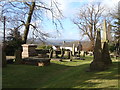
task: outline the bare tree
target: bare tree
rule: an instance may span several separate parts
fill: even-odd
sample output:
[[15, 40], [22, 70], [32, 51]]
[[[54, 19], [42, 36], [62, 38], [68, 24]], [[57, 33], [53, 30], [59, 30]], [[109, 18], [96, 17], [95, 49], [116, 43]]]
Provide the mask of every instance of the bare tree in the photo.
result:
[[115, 7], [112, 11], [113, 12], [110, 12], [111, 17], [115, 20], [113, 25], [111, 25], [115, 28], [113, 29], [115, 33], [115, 38], [116, 40], [120, 40], [120, 2], [117, 4], [119, 5]]
[[[50, 4], [48, 4], [44, 1], [36, 0], [32, 0], [32, 2], [25, 1], [23, 2], [6, 2], [3, 0], [3, 2], [1, 1], [0, 3], [2, 7], [2, 16], [6, 16], [6, 17], [11, 24], [11, 27], [14, 27], [18, 29], [23, 28], [24, 28], [23, 38], [22, 36], [23, 43], [26, 43], [27, 41], [28, 35], [31, 28], [33, 29], [33, 35], [37, 37], [38, 39], [38, 37], [42, 40], [46, 38], [44, 37], [49, 37], [48, 33], [45, 33], [41, 31], [39, 26], [32, 23], [34, 22], [38, 21], [36, 20], [42, 21], [45, 16], [45, 13], [46, 15], [49, 11], [51, 13], [52, 21], [57, 28], [58, 24], [62, 25], [61, 24], [61, 23], [59, 19], [63, 16], [62, 15], [60, 8], [59, 10], [58, 4], [55, 0], [51, 0]], [[37, 31], [37, 35], [36, 33]], [[59, 13], [56, 13], [57, 12]]]
[[77, 16], [73, 21], [74, 24], [78, 26], [76, 27], [80, 28], [78, 29], [83, 32], [83, 35], [87, 35], [91, 42], [94, 47], [94, 44], [96, 36], [97, 29], [100, 28], [100, 25], [102, 21], [102, 15], [105, 9], [100, 3], [93, 3], [95, 4], [86, 5], [82, 8], [80, 8], [78, 13]]
[[120, 55], [120, 2], [118, 2], [118, 6], [114, 6], [116, 7], [114, 8], [113, 9], [110, 13], [111, 16], [114, 20], [114, 24], [112, 25], [113, 29], [112, 31], [114, 32], [114, 41], [117, 54]]
[[[49, 37], [49, 34], [47, 33], [42, 32], [39, 26], [40, 23], [36, 25], [35, 23], [34, 25], [34, 22], [39, 21], [39, 22], [43, 20], [43, 17], [47, 16], [44, 14], [52, 13], [50, 14], [52, 18], [51, 19], [51, 20], [56, 27], [56, 29], [59, 23], [61, 26], [60, 18], [62, 18], [62, 14], [60, 8], [59, 10], [58, 4], [55, 0], [51, 0], [50, 4], [48, 4], [43, 0], [44, 1], [40, 0], [31, 0], [31, 2], [29, 1], [20, 2], [20, 1], [11, 2], [10, 0], [10, 2], [2, 0], [1, 2], [0, 0], [0, 7], [2, 7], [0, 18], [1, 22], [2, 21], [2, 17], [6, 16], [7, 27], [5, 28], [13, 29], [17, 30], [24, 29], [22, 38], [22, 42], [24, 45], [27, 41], [29, 32], [32, 31], [33, 37], [38, 38], [41, 40], [43, 40], [46, 38], [44, 37]], [[21, 60], [21, 50], [19, 50], [19, 47], [16, 51], [15, 56], [16, 54], [16, 60], [19, 64]]]

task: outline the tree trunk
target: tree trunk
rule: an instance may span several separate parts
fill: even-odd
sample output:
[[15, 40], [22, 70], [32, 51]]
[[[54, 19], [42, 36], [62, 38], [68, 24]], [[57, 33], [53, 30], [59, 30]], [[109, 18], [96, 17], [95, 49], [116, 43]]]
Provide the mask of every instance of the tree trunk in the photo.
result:
[[5, 45], [3, 46], [1, 46], [0, 49], [2, 49], [2, 67], [6, 67], [7, 65], [6, 56], [5, 49]]
[[95, 44], [93, 43], [95, 42], [93, 38], [91, 41], [92, 47], [91, 46], [91, 51], [94, 51]]
[[30, 26], [30, 24], [32, 17], [35, 6], [35, 2], [32, 2], [32, 5], [30, 7], [27, 20], [25, 26], [24, 35], [22, 39], [23, 39], [23, 40], [24, 45], [27, 41], [27, 38]]

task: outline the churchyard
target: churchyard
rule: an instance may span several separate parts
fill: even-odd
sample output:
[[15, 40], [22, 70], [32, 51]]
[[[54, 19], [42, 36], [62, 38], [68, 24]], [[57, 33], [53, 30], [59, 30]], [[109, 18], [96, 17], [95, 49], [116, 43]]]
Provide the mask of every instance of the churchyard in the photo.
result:
[[[97, 88], [102, 89], [111, 89], [116, 90], [120, 88], [119, 85], [119, 78], [118, 67], [120, 59], [118, 56], [116, 59], [116, 55], [114, 55], [113, 59], [109, 53], [108, 43], [106, 38], [105, 36], [102, 42], [101, 41], [101, 37], [100, 30], [98, 30], [94, 48], [94, 51], [89, 49], [88, 51], [84, 51], [80, 42], [77, 43], [77, 45], [73, 44], [72, 49], [60, 48], [60, 46], [56, 46], [56, 48], [50, 47], [46, 49], [47, 48], [38, 48], [38, 46], [34, 44], [22, 44], [15, 52], [14, 57], [6, 57], [3, 51], [2, 56], [4, 56], [5, 57], [1, 59], [7, 59], [7, 65], [4, 69], [3, 67], [2, 80], [2, 87], [5, 88], [38, 88], [36, 89], [45, 88], [74, 88], [93, 89]], [[106, 35], [108, 33], [104, 33], [106, 37]], [[5, 43], [4, 46], [5, 48]], [[48, 46], [43, 46], [46, 47]]]
[[[78, 16], [73, 15], [70, 21], [69, 20], [66, 22], [72, 22], [72, 24], [66, 23], [69, 25], [65, 25], [69, 28], [65, 32], [60, 31], [63, 29], [64, 30], [63, 26], [64, 21], [62, 19], [66, 21], [59, 7], [60, 7], [58, 2], [53, 0], [44, 3], [44, 0], [42, 1], [33, 0], [32, 2], [24, 1], [26, 2], [5, 2], [1, 1], [0, 4], [3, 7], [0, 20], [3, 30], [2, 35], [3, 33], [3, 40], [1, 45], [0, 43], [0, 54], [2, 58], [0, 65], [3, 69], [0, 69], [2, 85], [2, 89], [14, 88], [19, 89], [24, 88], [31, 89], [31, 88], [39, 90], [45, 88], [77, 88], [85, 90], [91, 89], [93, 90], [97, 89], [104, 90], [116, 90], [120, 89], [119, 82], [120, 75], [119, 74], [119, 69], [118, 67], [120, 63], [120, 38], [119, 27], [120, 23], [119, 14], [115, 12], [111, 12], [105, 9], [101, 3], [94, 3], [86, 4], [84, 8], [80, 7], [79, 13], [78, 11]], [[54, 41], [54, 43], [49, 42], [50, 38], [54, 40], [61, 40], [65, 37], [69, 39], [73, 39], [72, 36], [77, 39], [73, 41], [68, 42], [64, 41], [61, 45], [58, 41]], [[78, 29], [79, 31], [79, 38], [76, 38], [77, 32], [75, 36], [72, 32]], [[53, 21], [50, 23], [48, 23], [49, 16], [47, 15], [50, 10], [51, 16], [50, 21]], [[78, 27], [74, 30], [73, 24]], [[103, 11], [107, 11], [107, 14], [103, 13]], [[57, 31], [51, 31], [55, 29]], [[47, 4], [49, 2], [51, 5]], [[72, 11], [70, 14], [72, 15]], [[59, 37], [59, 39], [56, 38]]]
[[[75, 52], [75, 48], [74, 47], [72, 51], [71, 51], [68, 49], [64, 49], [56, 48], [56, 50], [52, 50], [54, 49], [51, 47], [49, 49], [45, 49], [41, 48], [43, 49], [37, 47], [37, 45], [33, 44], [23, 44], [22, 47], [22, 59], [19, 54], [17, 54], [14, 56], [10, 58], [10, 56], [8, 56], [7, 61], [9, 63], [14, 63], [16, 59], [19, 60], [21, 60], [21, 63], [24, 64], [29, 64], [33, 65], [42, 66], [48, 65], [50, 64], [50, 60], [55, 61], [53, 60], [61, 61], [65, 59], [69, 59], [67, 60], [72, 61], [73, 57], [76, 58], [74, 57], [78, 58], [76, 57], [80, 58], [80, 51], [79, 54], [77, 50], [77, 52]], [[45, 47], [47, 47], [46, 45]], [[21, 52], [20, 50], [19, 52]]]
[[[78, 56], [76, 55], [68, 56], [71, 54], [66, 52], [64, 58], [60, 56], [63, 56], [60, 50], [58, 50], [59, 52], [57, 56], [55, 50], [52, 57], [50, 54], [50, 51], [43, 49], [37, 49], [35, 53], [35, 48], [38, 46], [31, 44], [33, 45], [28, 44], [30, 45], [23, 45], [25, 48], [23, 46], [22, 58], [23, 62], [22, 63], [18, 65], [19, 64], [14, 63], [14, 56], [7, 56], [8, 60], [13, 60], [13, 62], [8, 62], [7, 67], [5, 68], [3, 68], [3, 79], [2, 77], [3, 83], [3, 88], [34, 88], [38, 89], [43, 88], [72, 88], [91, 89], [99, 88], [103, 89], [107, 88], [108, 89], [113, 89], [117, 90], [119, 87], [118, 78], [120, 77], [118, 73], [118, 68], [119, 60], [120, 58], [112, 58], [112, 61], [113, 63], [110, 68], [104, 71], [96, 72], [98, 71], [90, 72], [88, 71], [89, 67], [89, 65], [92, 61], [93, 60], [93, 56], [87, 55], [82, 55]], [[34, 52], [34, 54], [32, 54], [30, 53]], [[28, 46], [29, 46], [29, 50], [28, 47]], [[74, 50], [73, 51], [75, 54]], [[109, 85], [108, 83], [109, 81]]]
[[111, 67], [108, 69], [104, 71], [96, 72], [86, 72], [89, 67], [89, 63], [92, 61], [93, 57], [91, 56], [85, 56], [87, 57], [82, 57], [86, 59], [84, 60], [74, 60], [70, 62], [71, 61], [61, 61], [63, 62], [57, 61], [51, 61], [50, 65], [42, 67], [40, 67], [33, 65], [27, 65], [23, 64], [19, 65], [13, 64], [8, 64], [6, 68], [3, 68], [3, 79], [2, 77], [3, 83], [3, 88], [37, 88], [35, 89], [44, 88], [75, 88], [88, 89], [92, 88], [93, 89], [98, 88], [102, 88], [108, 90], [118, 90], [118, 78], [120, 77], [118, 73], [118, 67], [119, 61], [114, 58], [112, 58], [113, 63]]

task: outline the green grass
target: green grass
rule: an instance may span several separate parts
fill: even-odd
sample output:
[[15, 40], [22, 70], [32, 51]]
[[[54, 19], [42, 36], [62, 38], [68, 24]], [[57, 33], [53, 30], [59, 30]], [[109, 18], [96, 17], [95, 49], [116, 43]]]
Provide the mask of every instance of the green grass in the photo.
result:
[[87, 67], [88, 68], [90, 63], [92, 59], [92, 57], [86, 57], [86, 60], [73, 60], [72, 62], [66, 61], [61, 62], [57, 61], [52, 61], [50, 65], [49, 66], [41, 67], [34, 66], [28, 65], [7, 65], [7, 67], [5, 68], [3, 68], [3, 78], [2, 76], [3, 82], [3, 88], [114, 88], [111, 90], [116, 90], [117, 87], [118, 89], [118, 77], [120, 77], [118, 74], [118, 61], [113, 60], [113, 65], [108, 70], [99, 72], [86, 72]]

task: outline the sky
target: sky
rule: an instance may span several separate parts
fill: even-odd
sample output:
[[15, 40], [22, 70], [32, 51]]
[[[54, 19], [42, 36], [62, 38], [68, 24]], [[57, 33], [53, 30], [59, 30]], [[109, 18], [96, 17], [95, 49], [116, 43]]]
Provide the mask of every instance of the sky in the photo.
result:
[[[65, 18], [62, 20], [62, 24], [64, 29], [59, 29], [60, 33], [54, 33], [57, 31], [52, 27], [50, 26], [53, 26], [49, 23], [47, 26], [46, 24], [44, 30], [48, 32], [53, 36], [56, 36], [56, 38], [53, 38], [57, 40], [62, 39], [71, 40], [69, 39], [76, 40], [88, 40], [88, 38], [86, 37], [83, 38], [83, 37], [80, 32], [81, 31], [77, 28], [76, 24], [75, 26], [71, 20], [72, 19], [73, 19], [76, 14], [77, 10], [85, 4], [95, 2], [100, 2], [108, 8], [113, 8], [120, 0], [101, 0], [103, 1], [97, 0], [55, 0], [59, 2], [61, 6], [60, 5], [60, 9], [61, 9], [63, 14]], [[48, 23], [47, 20], [46, 23]]]
[[[50, 34], [52, 36], [50, 37], [54, 37], [54, 38], [50, 38], [48, 39], [58, 40], [62, 39], [69, 40], [85, 40], [89, 39], [86, 37], [82, 38], [84, 37], [82, 36], [80, 31], [77, 26], [75, 26], [71, 20], [72, 19], [74, 19], [74, 17], [76, 14], [79, 8], [83, 6], [85, 4], [95, 2], [100, 2], [108, 8], [113, 8], [120, 0], [100, 0], [102, 1], [98, 0], [55, 0], [59, 3], [59, 7], [61, 11], [62, 9], [62, 13], [64, 17], [65, 18], [61, 19], [62, 24], [63, 28], [62, 30], [62, 28], [58, 28], [59, 34], [57, 31], [55, 27], [53, 27], [52, 22], [48, 21], [48, 19], [44, 18], [43, 26], [42, 31], [43, 31]], [[49, 1], [51, 0], [42, 0], [49, 4], [50, 3]], [[51, 19], [49, 15], [49, 12], [48, 14], [48, 18]], [[14, 1], [16, 0], [12, 0], [10, 1]], [[31, 36], [30, 33], [29, 36]], [[11, 0], [7, 0], [9, 1]]]

